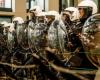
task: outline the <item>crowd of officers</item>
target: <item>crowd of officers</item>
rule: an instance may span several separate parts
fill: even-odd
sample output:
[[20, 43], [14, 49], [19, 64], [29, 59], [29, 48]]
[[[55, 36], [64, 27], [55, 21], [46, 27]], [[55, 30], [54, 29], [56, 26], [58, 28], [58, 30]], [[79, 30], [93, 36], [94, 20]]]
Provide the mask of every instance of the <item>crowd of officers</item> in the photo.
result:
[[[38, 66], [37, 67], [29, 69], [13, 69], [7, 66], [6, 66], [9, 70], [8, 69], [7, 72], [12, 75], [7, 75], [9, 76], [19, 80], [24, 80], [24, 77], [27, 77], [27, 80], [53, 80], [82, 80], [68, 73], [58, 72], [49, 66], [48, 67], [49, 62], [51, 62], [56, 65], [59, 66], [70, 69], [97, 69], [88, 59], [86, 56], [85, 50], [84, 50], [81, 38], [83, 27], [84, 29], [84, 24], [87, 19], [91, 16], [97, 13], [97, 5], [91, 0], [84, 0], [78, 4], [77, 8], [75, 7], [68, 7], [61, 12], [60, 14], [56, 11], [52, 10], [54, 11], [43, 12], [39, 6], [33, 6], [29, 11], [29, 20], [25, 21], [20, 17], [16, 17], [14, 18], [12, 23], [8, 23], [4, 21], [2, 23], [1, 21], [0, 34], [1, 37], [0, 42], [0, 62], [4, 62], [13, 64], [22, 65], [34, 64]], [[87, 75], [80, 74], [80, 76], [82, 76], [89, 80], [94, 80], [95, 74]], [[3, 65], [3, 69], [5, 69], [5, 65], [4, 67]], [[11, 72], [9, 71], [10, 70], [11, 70]]]

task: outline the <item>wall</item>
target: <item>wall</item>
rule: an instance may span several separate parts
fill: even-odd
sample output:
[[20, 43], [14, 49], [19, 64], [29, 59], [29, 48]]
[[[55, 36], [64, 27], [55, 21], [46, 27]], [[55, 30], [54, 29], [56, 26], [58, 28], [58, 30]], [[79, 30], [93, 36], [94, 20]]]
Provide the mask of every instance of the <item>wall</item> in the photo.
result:
[[15, 4], [15, 17], [19, 16], [23, 18], [24, 20], [26, 17], [26, 0], [14, 0], [16, 1]]
[[48, 5], [49, 7], [48, 6], [49, 10], [54, 10], [59, 11], [59, 0], [49, 0], [48, 3], [49, 3]]
[[[7, 17], [5, 16], [12, 17], [10, 16], [14, 17], [18, 17], [16, 16], [21, 17], [25, 20], [26, 18], [26, 0], [12, 0], [12, 12], [0, 11], [0, 16], [3, 16]], [[5, 6], [10, 6], [8, 5], [7, 5]]]

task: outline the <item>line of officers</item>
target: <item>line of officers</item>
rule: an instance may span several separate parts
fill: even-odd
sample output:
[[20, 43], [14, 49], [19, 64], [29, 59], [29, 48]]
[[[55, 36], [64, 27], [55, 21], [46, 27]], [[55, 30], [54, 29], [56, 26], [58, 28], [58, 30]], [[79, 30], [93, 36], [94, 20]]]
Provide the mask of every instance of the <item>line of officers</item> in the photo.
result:
[[[69, 7], [65, 9], [60, 14], [56, 11], [54, 11], [42, 12], [42, 9], [38, 6], [34, 6], [30, 9], [29, 14], [29, 20], [27, 21], [22, 21], [24, 20], [20, 17], [16, 17], [13, 19], [13, 23], [8, 23], [4, 21], [0, 23], [3, 24], [4, 29], [2, 33], [5, 35], [7, 34], [7, 36], [8, 46], [10, 50], [13, 48], [14, 44], [17, 46], [19, 44], [24, 46], [28, 46], [25, 44], [28, 43], [30, 47], [34, 47], [38, 50], [42, 48], [51, 51], [55, 52], [56, 50], [60, 52], [58, 53], [62, 53], [61, 54], [69, 52], [73, 54], [74, 52], [76, 55], [80, 55], [75, 53], [84, 53], [84, 49], [82, 47], [81, 37], [83, 26], [86, 20], [92, 15], [97, 13], [97, 6], [93, 1], [89, 0], [85, 0], [79, 3], [77, 8], [73, 7]], [[11, 34], [14, 32], [16, 32], [16, 44], [13, 42], [14, 38], [15, 37]], [[80, 64], [81, 60], [78, 60], [78, 63], [77, 60], [74, 64], [74, 66], [76, 66]], [[28, 40], [28, 42], [25, 42], [26, 37]], [[82, 54], [79, 56], [83, 57], [83, 54]], [[85, 65], [87, 61], [85, 61], [84, 65]], [[26, 28], [27, 25], [27, 30]], [[27, 34], [27, 38], [26, 36]], [[77, 61], [77, 65], [76, 63]]]
[[[7, 35], [8, 49], [12, 50], [12, 48], [20, 45], [23, 47], [21, 48], [27, 49], [27, 47], [30, 47], [33, 52], [35, 52], [34, 49], [37, 50], [35, 51], [41, 50], [41, 51], [45, 49], [45, 50], [50, 52], [53, 53], [60, 55], [60, 57], [59, 58], [65, 61], [65, 65], [69, 67], [73, 67], [90, 68], [96, 68], [87, 58], [84, 52], [85, 52], [83, 47], [82, 44], [81, 38], [82, 30], [84, 26], [83, 26], [86, 20], [92, 15], [97, 13], [97, 5], [91, 0], [84, 0], [79, 3], [77, 8], [75, 7], [69, 7], [63, 10], [60, 15], [57, 11], [52, 10], [54, 11], [43, 12], [39, 6], [34, 6], [30, 9], [29, 14], [29, 20], [25, 21], [20, 17], [16, 17], [13, 19], [13, 23], [2, 22], [4, 28], [3, 33], [5, 36], [6, 34], [6, 29], [8, 30], [7, 33]], [[68, 60], [70, 61], [66, 61], [67, 59], [64, 60], [64, 56], [62, 56], [62, 54], [67, 53], [70, 52], [71, 55], [72, 53], [72, 57]], [[12, 35], [15, 31], [16, 33], [16, 38]], [[39, 54], [44, 56], [46, 54]], [[14, 39], [17, 43], [13, 42]]]

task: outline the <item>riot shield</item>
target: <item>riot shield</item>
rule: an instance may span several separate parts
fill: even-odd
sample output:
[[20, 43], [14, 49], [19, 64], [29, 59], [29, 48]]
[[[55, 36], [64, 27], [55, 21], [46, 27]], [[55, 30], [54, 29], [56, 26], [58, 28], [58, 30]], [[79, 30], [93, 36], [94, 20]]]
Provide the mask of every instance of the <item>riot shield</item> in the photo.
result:
[[62, 22], [61, 21], [57, 21], [55, 20], [51, 25], [48, 31], [48, 40], [47, 38], [48, 42], [48, 46], [52, 49], [58, 49], [56, 50], [60, 53], [64, 53], [65, 51], [65, 42], [66, 32], [66, 28]]
[[34, 25], [36, 27], [33, 28], [29, 26], [28, 29], [28, 41], [30, 48], [32, 48], [36, 50], [38, 50], [42, 48], [43, 48], [43, 47], [45, 44], [45, 39], [46, 41], [45, 37], [45, 33], [44, 33], [46, 29], [46, 25], [43, 23], [38, 23]]
[[24, 33], [25, 28], [25, 24], [16, 24], [16, 38], [19, 45], [22, 41]]
[[12, 51], [12, 48], [14, 48], [14, 37], [13, 33], [9, 32], [8, 31], [7, 38], [7, 46], [10, 52]]
[[83, 27], [82, 36], [83, 37], [84, 37], [82, 40], [84, 48], [86, 52], [87, 57], [91, 62], [92, 63], [97, 67], [100, 67], [100, 14], [96, 14], [94, 15], [89, 18], [88, 18]]

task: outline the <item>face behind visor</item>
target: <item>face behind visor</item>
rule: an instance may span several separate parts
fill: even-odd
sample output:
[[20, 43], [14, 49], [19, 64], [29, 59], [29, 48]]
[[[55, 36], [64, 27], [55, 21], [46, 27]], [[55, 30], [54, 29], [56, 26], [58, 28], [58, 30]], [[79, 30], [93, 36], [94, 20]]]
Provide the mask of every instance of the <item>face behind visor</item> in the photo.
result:
[[46, 12], [40, 12], [42, 13], [38, 13], [36, 17], [37, 17], [37, 23], [45, 23], [46, 17], [45, 16]]
[[77, 8], [73, 7], [69, 7], [64, 10], [67, 15], [69, 15], [70, 20], [73, 21], [78, 20], [80, 15], [79, 16], [79, 12]]
[[79, 7], [78, 10], [79, 8], [80, 18], [87, 18], [91, 16], [92, 14], [92, 7]]
[[49, 16], [46, 16], [46, 19], [47, 23], [51, 22], [55, 20], [55, 16], [51, 16], [53, 15]]
[[38, 17], [38, 22], [41, 23], [45, 23], [44, 19], [45, 20], [46, 19], [42, 16], [40, 17]]
[[20, 17], [15, 17], [13, 20], [13, 22], [18, 22], [16, 23], [20, 24], [24, 23], [24, 20]]
[[79, 18], [87, 18], [91, 16], [92, 14], [96, 14], [97, 12], [97, 7], [96, 3], [91, 0], [85, 0], [81, 1], [78, 5], [78, 7], [80, 14], [81, 17]]
[[64, 21], [70, 21], [70, 13], [65, 11], [61, 13], [61, 19]]
[[30, 8], [30, 13], [34, 13], [35, 16], [37, 16], [39, 12], [40, 14], [42, 11], [42, 9], [38, 6], [32, 6], [34, 7]]
[[49, 11], [49, 13], [48, 11], [46, 15], [47, 21], [47, 22], [51, 22], [55, 20], [59, 20], [59, 13], [55, 11]]

